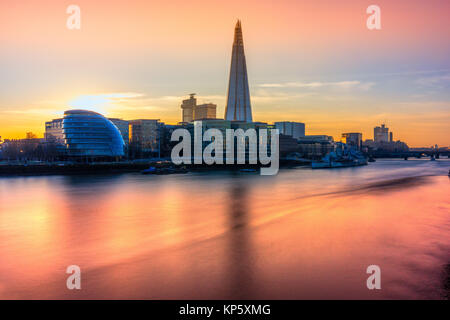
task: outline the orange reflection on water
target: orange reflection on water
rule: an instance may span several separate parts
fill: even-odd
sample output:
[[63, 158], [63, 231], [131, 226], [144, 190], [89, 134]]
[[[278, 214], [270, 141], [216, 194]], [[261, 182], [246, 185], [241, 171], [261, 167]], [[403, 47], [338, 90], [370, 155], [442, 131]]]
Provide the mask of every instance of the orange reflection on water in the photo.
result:
[[[448, 177], [442, 176], [372, 179], [395, 164], [380, 165], [356, 170], [316, 172], [309, 170], [282, 170], [276, 178], [226, 173], [154, 177], [132, 174], [112, 176], [11, 178], [0, 179], [0, 298], [160, 298], [255, 298], [288, 298], [440, 298], [442, 293], [442, 272], [450, 261]], [[65, 268], [74, 263], [82, 268], [82, 291], [68, 291], [65, 286]], [[373, 264], [380, 265], [382, 272], [382, 291], [369, 291], [366, 287], [366, 267]], [[353, 183], [358, 175], [368, 183]]]

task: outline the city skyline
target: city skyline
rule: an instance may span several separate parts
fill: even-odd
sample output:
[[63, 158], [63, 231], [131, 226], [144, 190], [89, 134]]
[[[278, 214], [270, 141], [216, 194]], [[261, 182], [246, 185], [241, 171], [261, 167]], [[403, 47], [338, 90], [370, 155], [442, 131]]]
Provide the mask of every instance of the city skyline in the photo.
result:
[[[450, 58], [450, 0], [189, 0], [3, 0], [0, 9], [0, 300], [112, 301], [113, 307], [102, 303], [101, 310], [119, 311], [122, 300], [143, 301], [149, 312], [173, 318], [285, 318], [296, 315], [307, 301], [384, 300], [448, 300], [450, 296]], [[401, 315], [418, 308], [402, 307]], [[135, 310], [126, 303], [124, 313]]]
[[[190, 92], [198, 92], [200, 103], [217, 103], [217, 115], [224, 114], [232, 37], [231, 30], [238, 15], [245, 25], [250, 90], [252, 94], [253, 120], [266, 122], [295, 121], [307, 123], [307, 134], [329, 134], [338, 140], [342, 132], [362, 132], [364, 138], [372, 137], [373, 126], [384, 123], [395, 131], [395, 140], [402, 140], [412, 147], [450, 144], [448, 139], [450, 66], [448, 59], [450, 47], [444, 40], [450, 37], [449, 24], [445, 18], [447, 2], [435, 0], [428, 3], [416, 1], [378, 1], [382, 11], [382, 31], [369, 31], [365, 26], [367, 4], [360, 1], [343, 1], [340, 6], [327, 0], [308, 4], [284, 1], [273, 11], [267, 1], [222, 4], [214, 2], [218, 15], [204, 15], [213, 5], [202, 1], [166, 4], [136, 1], [128, 8], [124, 0], [108, 5], [108, 11], [100, 4], [78, 1], [82, 14], [82, 25], [79, 31], [66, 30], [65, 4], [46, 1], [1, 5], [3, 29], [12, 31], [0, 34], [4, 49], [0, 54], [0, 65], [2, 69], [0, 96], [0, 135], [4, 138], [21, 138], [30, 130], [43, 137], [45, 121], [62, 116], [64, 110], [82, 108], [100, 112], [106, 116], [128, 119], [146, 118], [159, 119], [167, 123], [177, 123], [180, 118], [179, 102]], [[180, 29], [180, 11], [191, 16], [193, 21]], [[420, 29], [411, 34], [418, 18], [423, 22]]]

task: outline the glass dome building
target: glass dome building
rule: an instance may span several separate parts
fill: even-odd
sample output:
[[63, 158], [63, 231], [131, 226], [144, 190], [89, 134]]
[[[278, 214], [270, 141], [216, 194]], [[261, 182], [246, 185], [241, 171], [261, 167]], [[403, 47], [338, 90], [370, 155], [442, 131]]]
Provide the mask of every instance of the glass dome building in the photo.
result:
[[67, 150], [68, 156], [97, 157], [119, 157], [124, 155], [124, 142], [119, 130], [113, 123], [102, 115], [91, 111], [83, 110], [69, 110], [64, 113], [62, 128], [64, 140]]

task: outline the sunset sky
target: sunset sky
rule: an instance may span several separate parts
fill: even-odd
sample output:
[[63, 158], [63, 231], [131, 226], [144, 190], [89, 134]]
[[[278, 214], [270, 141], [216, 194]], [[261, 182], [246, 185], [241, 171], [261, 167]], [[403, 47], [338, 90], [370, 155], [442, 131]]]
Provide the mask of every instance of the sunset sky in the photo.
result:
[[[328, 134], [339, 140], [342, 132], [363, 132], [363, 139], [373, 139], [373, 126], [385, 123], [394, 133], [394, 139], [407, 142], [409, 146], [450, 146], [450, 1], [446, 0], [339, 0], [240, 0], [168, 0], [164, 1], [138, 0], [17, 0], [0, 2], [0, 135], [3, 139], [24, 137], [27, 130], [43, 136], [44, 122], [61, 116], [66, 109], [83, 108], [101, 112], [107, 116], [128, 119], [144, 118], [159, 119], [167, 124], [181, 121], [181, 100], [194, 91], [200, 101], [218, 104], [218, 116], [223, 118], [234, 28], [237, 18], [241, 19], [242, 24], [254, 121], [270, 122], [286, 120], [306, 122], [306, 134]], [[371, 3], [381, 7], [381, 30], [368, 30], [366, 26], [366, 9]], [[68, 30], [66, 9], [71, 3], [81, 7], [81, 30]]]

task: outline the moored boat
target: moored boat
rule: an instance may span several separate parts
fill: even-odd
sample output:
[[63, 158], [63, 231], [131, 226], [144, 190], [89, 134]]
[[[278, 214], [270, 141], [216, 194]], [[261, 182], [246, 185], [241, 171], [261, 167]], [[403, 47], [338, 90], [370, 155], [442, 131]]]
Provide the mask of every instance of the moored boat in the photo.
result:
[[356, 159], [354, 160], [333, 160], [326, 162], [328, 161], [312, 161], [311, 165], [313, 169], [324, 168], [333, 168], [352, 167], [357, 166], [368, 165], [367, 160]]
[[363, 156], [361, 152], [346, 145], [347, 144], [339, 143], [338, 142], [336, 150], [329, 153], [319, 161], [312, 161], [311, 168], [315, 169], [326, 168], [335, 168], [350, 167], [366, 165], [368, 164], [367, 158]]
[[148, 167], [150, 168], [141, 171], [142, 174], [154, 174], [158, 175], [167, 174], [186, 173], [189, 171], [186, 168], [182, 167]]

